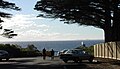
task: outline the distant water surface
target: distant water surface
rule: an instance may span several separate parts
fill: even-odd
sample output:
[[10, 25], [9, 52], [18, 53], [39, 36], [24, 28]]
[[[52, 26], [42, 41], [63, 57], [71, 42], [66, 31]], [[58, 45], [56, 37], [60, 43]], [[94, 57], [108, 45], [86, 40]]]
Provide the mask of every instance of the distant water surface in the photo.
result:
[[105, 42], [102, 40], [75, 40], [73, 41], [28, 41], [14, 42], [0, 42], [0, 44], [16, 44], [22, 47], [26, 47], [31, 44], [32, 44], [38, 48], [39, 50], [43, 50], [41, 49], [46, 48], [48, 50], [55, 49], [53, 50], [59, 51], [65, 49], [70, 49], [75, 48], [81, 46], [82, 41], [86, 46], [90, 46], [96, 44]]

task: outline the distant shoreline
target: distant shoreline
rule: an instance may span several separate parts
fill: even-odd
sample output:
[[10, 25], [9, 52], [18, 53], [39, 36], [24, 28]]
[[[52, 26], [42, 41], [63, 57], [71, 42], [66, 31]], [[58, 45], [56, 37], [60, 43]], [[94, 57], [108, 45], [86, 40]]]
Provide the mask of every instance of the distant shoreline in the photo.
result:
[[16, 44], [24, 48], [27, 47], [27, 46], [32, 44], [40, 50], [43, 50], [41, 49], [46, 48], [48, 50], [55, 49], [53, 50], [60, 51], [64, 49], [71, 49], [81, 46], [83, 42], [86, 46], [91, 46], [99, 43], [103, 43], [105, 41], [103, 40], [72, 40], [74, 41], [71, 40], [69, 41], [13, 41], [7, 42], [9, 41], [5, 42], [0, 42], [0, 44]]

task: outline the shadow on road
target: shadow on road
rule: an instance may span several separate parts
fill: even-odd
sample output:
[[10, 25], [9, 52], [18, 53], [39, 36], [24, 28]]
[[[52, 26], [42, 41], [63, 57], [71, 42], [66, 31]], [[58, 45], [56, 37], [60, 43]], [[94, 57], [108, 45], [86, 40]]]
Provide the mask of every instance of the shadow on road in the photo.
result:
[[[105, 61], [106, 62], [94, 62], [92, 63], [85, 61], [77, 63], [72, 62], [74, 61], [67, 62], [69, 63], [65, 63], [62, 61], [57, 59], [53, 60], [45, 59], [47, 60], [42, 60], [42, 58], [32, 58], [34, 59], [30, 58], [31, 59], [27, 58], [23, 59], [25, 58], [19, 58], [17, 59], [13, 59], [6, 62], [4, 59], [1, 63], [0, 61], [0, 69], [115, 69], [117, 67], [118, 67], [117, 69], [120, 69], [120, 67], [118, 66], [117, 66], [115, 67], [114, 65], [109, 63]], [[120, 63], [116, 64], [117, 65], [120, 65], [118, 64]], [[113, 68], [114, 66], [115, 68]]]
[[[0, 69], [86, 69], [90, 68], [86, 65], [84, 64], [86, 63], [75, 63], [71, 62], [67, 63], [61, 62], [57, 62], [54, 64], [51, 63], [47, 61], [39, 61], [39, 63], [31, 64], [29, 64], [29, 62], [32, 63], [34, 63], [35, 60], [33, 59], [29, 59], [23, 60], [24, 59], [20, 60], [9, 60], [8, 62], [5, 61], [4, 59], [1, 63], [0, 61]], [[55, 62], [54, 60], [53, 63]], [[26, 63], [28, 64], [23, 64]], [[5, 63], [9, 63], [7, 64]]]
[[89, 67], [83, 64], [75, 65], [22, 65], [8, 64], [0, 64], [0, 69], [88, 69]]
[[8, 61], [4, 60], [0, 61], [1, 62], [23, 62], [21, 63], [28, 62], [32, 62], [36, 59], [26, 59], [24, 60], [10, 60]]

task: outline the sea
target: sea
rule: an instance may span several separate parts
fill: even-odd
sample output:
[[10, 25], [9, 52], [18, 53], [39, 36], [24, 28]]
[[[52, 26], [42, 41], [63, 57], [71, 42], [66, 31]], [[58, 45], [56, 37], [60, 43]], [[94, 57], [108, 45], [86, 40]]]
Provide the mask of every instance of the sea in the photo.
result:
[[41, 51], [43, 48], [47, 48], [45, 49], [48, 50], [54, 49], [56, 51], [60, 51], [64, 49], [71, 49], [81, 46], [83, 44], [85, 44], [85, 46], [91, 46], [97, 44], [102, 43], [105, 41], [103, 40], [70, 40], [68, 41], [17, 41], [11, 42], [13, 41], [7, 42], [0, 42], [0, 44], [16, 44], [22, 47], [22, 48], [26, 48], [27, 46], [33, 44], [36, 48], [37, 46], [37, 49]]

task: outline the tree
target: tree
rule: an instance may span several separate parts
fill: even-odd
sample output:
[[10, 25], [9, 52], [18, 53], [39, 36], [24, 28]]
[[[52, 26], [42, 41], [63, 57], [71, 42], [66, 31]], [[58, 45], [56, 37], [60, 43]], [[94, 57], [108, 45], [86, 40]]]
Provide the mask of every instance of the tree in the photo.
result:
[[[21, 9], [14, 4], [16, 3], [11, 3], [7, 1], [1, 0], [0, 1], [0, 8], [3, 9], [8, 9], [17, 10], [17, 11]], [[3, 34], [0, 35], [4, 36], [8, 38], [12, 38], [13, 36], [17, 36], [17, 34], [12, 34], [15, 32], [10, 29], [4, 29], [4, 30]], [[2, 17], [5, 18], [11, 18], [12, 14], [7, 13], [0, 11], [0, 19], [0, 23], [5, 22], [1, 19]], [[0, 24], [0, 29], [2, 29], [2, 24]]]
[[105, 42], [116, 41], [120, 41], [120, 31], [119, 33], [120, 29], [120, 1], [118, 0], [41, 0], [37, 2], [34, 9], [38, 11], [42, 11], [42, 14], [38, 15], [38, 17], [52, 18], [61, 18], [60, 22], [61, 21], [64, 21], [64, 23], [71, 24], [78, 23], [76, 24], [82, 25], [93, 26], [104, 30], [105, 40]]
[[37, 47], [36, 47], [32, 44], [30, 45], [28, 45], [27, 48], [29, 51], [38, 51]]

